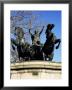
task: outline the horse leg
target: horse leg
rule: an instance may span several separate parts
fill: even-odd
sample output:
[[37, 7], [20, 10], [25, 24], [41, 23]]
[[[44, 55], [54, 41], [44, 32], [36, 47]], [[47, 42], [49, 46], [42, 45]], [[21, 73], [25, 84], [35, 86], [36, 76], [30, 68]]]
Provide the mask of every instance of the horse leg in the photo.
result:
[[55, 41], [55, 45], [57, 43], [59, 43], [62, 41], [60, 39], [56, 39]]
[[46, 55], [44, 56], [45, 60], [43, 61], [48, 61], [48, 56]]
[[60, 39], [56, 39], [55, 42], [56, 45], [58, 42], [58, 46], [57, 44], [56, 49], [58, 49], [61, 41]]
[[52, 61], [53, 59], [54, 54], [53, 53], [50, 55], [48, 55], [49, 59], [49, 61]]

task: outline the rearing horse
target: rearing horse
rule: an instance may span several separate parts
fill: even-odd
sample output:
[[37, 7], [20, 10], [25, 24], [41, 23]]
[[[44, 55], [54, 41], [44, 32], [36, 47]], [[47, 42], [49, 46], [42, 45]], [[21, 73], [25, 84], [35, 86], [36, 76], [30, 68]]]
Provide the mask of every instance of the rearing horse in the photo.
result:
[[55, 44], [59, 43], [58, 44], [56, 47], [56, 49], [58, 49], [61, 41], [60, 39], [56, 39], [54, 33], [51, 32], [52, 28], [53, 30], [54, 24], [49, 24], [47, 25], [46, 34], [46, 41], [42, 49], [44, 54], [44, 59], [45, 61], [48, 57], [50, 62], [51, 60], [52, 62], [53, 57], [54, 53], [53, 55], [54, 49]]
[[16, 36], [16, 40], [15, 40], [12, 38], [11, 37], [12, 48], [15, 49], [13, 45], [15, 45], [17, 47], [18, 57], [20, 61], [20, 58], [27, 59], [28, 58], [29, 60], [30, 56], [30, 51], [29, 53], [30, 48], [29, 50], [30, 46], [28, 43], [25, 43], [24, 36], [24, 32], [22, 28], [18, 27], [16, 27], [15, 30]]

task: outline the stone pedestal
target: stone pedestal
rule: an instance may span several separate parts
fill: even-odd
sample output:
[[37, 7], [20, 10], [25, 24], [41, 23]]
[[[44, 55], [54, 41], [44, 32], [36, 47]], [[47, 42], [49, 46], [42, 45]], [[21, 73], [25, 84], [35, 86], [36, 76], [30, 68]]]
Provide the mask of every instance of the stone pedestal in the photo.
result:
[[33, 79], [60, 79], [61, 77], [61, 63], [60, 62], [56, 62], [44, 61], [26, 61], [24, 62], [23, 62], [11, 64], [11, 69], [10, 73], [11, 79], [30, 79], [28, 78]]

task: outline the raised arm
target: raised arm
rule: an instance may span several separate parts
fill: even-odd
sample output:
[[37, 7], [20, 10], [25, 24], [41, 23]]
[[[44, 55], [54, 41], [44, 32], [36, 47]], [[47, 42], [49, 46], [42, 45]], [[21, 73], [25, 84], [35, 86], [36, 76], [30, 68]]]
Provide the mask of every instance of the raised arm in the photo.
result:
[[30, 31], [32, 29], [29, 29], [29, 34], [32, 36], [33, 36], [31, 32]]
[[39, 34], [40, 36], [43, 31], [44, 27], [44, 25], [42, 29]]

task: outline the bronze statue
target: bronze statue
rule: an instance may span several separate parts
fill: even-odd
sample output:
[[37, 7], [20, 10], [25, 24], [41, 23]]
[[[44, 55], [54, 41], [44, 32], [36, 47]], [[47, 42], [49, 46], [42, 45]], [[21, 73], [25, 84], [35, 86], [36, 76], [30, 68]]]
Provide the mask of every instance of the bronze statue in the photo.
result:
[[58, 46], [57, 44], [56, 49], [58, 49], [61, 41], [60, 39], [56, 39], [56, 35], [55, 37], [54, 33], [52, 33], [52, 29], [53, 29], [55, 25], [53, 24], [48, 24], [47, 27], [45, 34], [46, 34], [46, 41], [44, 45], [42, 50], [43, 50], [45, 56], [45, 60], [49, 58], [49, 61], [52, 61], [54, 53], [54, 48], [55, 44], [59, 43], [58, 44]]
[[54, 33], [53, 34], [52, 29], [56, 26], [53, 24], [48, 24], [47, 27], [45, 34], [46, 34], [46, 41], [43, 46], [44, 47], [41, 47], [40, 38], [41, 33], [43, 32], [44, 26], [43, 27], [41, 31], [40, 32], [35, 30], [34, 34], [32, 34], [29, 28], [29, 32], [31, 36], [32, 41], [32, 45], [29, 44], [25, 42], [24, 37], [24, 32], [22, 28], [18, 27], [15, 28], [16, 33], [17, 37], [16, 40], [12, 39], [11, 40], [13, 51], [15, 49], [13, 45], [13, 43], [16, 47], [17, 45], [18, 56], [20, 61], [20, 58], [23, 58], [25, 60], [45, 60], [49, 59], [49, 61], [52, 61], [54, 54], [54, 50], [55, 44], [59, 43], [58, 44], [56, 47], [56, 49], [58, 49], [61, 41], [60, 39], [56, 39], [56, 37]]
[[22, 28], [18, 27], [15, 28], [16, 36], [16, 40], [15, 40], [12, 38], [11, 37], [12, 48], [15, 49], [13, 45], [13, 44], [17, 47], [18, 57], [20, 61], [20, 57], [21, 58], [28, 60], [30, 59], [30, 45], [29, 44], [25, 42], [24, 37], [24, 32]]
[[39, 45], [40, 43], [40, 36], [43, 31], [44, 27], [44, 25], [42, 29], [40, 32], [35, 30], [34, 34], [33, 35], [30, 30], [29, 28], [29, 32], [31, 36], [33, 46], [34, 45]]
[[15, 27], [16, 38], [16, 42], [20, 44], [25, 44], [25, 40], [24, 35], [25, 34], [22, 28], [20, 27]]
[[38, 60], [43, 60], [42, 49], [41, 49], [40, 36], [43, 31], [44, 27], [44, 25], [42, 29], [40, 32], [35, 30], [34, 34], [33, 35], [30, 31], [30, 28], [29, 30], [30, 36], [31, 34], [32, 44], [32, 48], [34, 55], [33, 54], [33, 59]]

